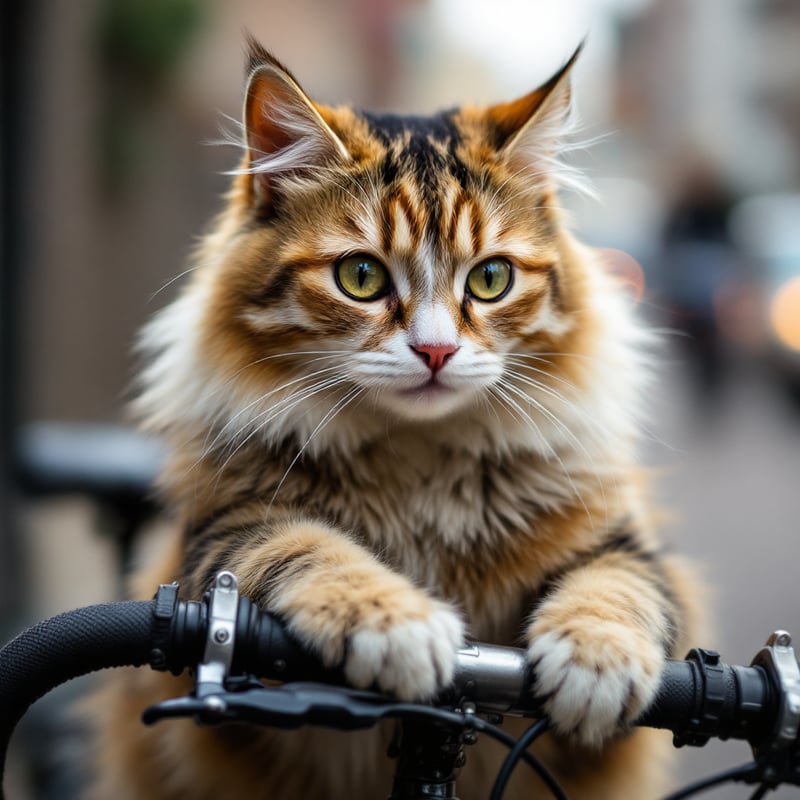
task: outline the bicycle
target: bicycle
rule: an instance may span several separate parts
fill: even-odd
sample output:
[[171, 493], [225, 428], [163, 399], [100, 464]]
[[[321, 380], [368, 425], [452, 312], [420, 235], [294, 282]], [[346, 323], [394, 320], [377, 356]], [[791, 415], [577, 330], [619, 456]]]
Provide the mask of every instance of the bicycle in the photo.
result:
[[[459, 651], [454, 682], [433, 704], [401, 703], [379, 693], [347, 688], [340, 673], [325, 669], [293, 640], [278, 619], [239, 596], [235, 575], [221, 571], [212, 588], [201, 601], [178, 600], [178, 584], [161, 584], [153, 600], [110, 603], [77, 609], [40, 622], [11, 641], [0, 652], [0, 783], [11, 733], [30, 705], [52, 688], [72, 678], [103, 668], [146, 665], [178, 675], [187, 667], [195, 670], [195, 687], [189, 695], [167, 700], [143, 711], [144, 724], [189, 716], [204, 724], [240, 721], [285, 728], [313, 725], [343, 730], [369, 727], [386, 718], [401, 721], [391, 752], [397, 763], [390, 800], [455, 799], [457, 773], [478, 734], [494, 737], [510, 749], [497, 775], [489, 800], [500, 800], [517, 762], [525, 761], [539, 777], [552, 798], [568, 800], [562, 788], [527, 748], [548, 729], [548, 720], [540, 714], [523, 650], [474, 642]], [[702, 746], [712, 738], [747, 740], [753, 751], [754, 761], [686, 786], [664, 800], [680, 800], [730, 780], [756, 785], [752, 800], [783, 784], [800, 786], [800, 666], [787, 631], [775, 631], [748, 667], [723, 664], [715, 651], [694, 649], [685, 660], [668, 662], [656, 700], [635, 724], [672, 730], [676, 745]], [[504, 716], [532, 717], [535, 721], [517, 740], [497, 726]], [[280, 686], [265, 685], [260, 679], [284, 681]]]

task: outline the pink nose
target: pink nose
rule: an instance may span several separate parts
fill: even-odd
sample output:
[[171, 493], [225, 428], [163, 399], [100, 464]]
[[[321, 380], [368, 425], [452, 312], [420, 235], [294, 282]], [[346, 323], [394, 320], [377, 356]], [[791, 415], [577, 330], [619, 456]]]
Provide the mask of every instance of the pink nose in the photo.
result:
[[450, 345], [436, 345], [422, 344], [410, 346], [434, 373], [441, 369], [449, 358], [457, 351], [458, 347]]

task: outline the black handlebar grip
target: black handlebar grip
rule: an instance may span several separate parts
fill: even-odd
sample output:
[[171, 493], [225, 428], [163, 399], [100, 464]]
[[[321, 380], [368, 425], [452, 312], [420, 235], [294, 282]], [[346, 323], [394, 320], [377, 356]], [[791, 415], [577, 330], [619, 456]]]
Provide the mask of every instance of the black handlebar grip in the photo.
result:
[[275, 680], [312, 681], [339, 684], [345, 684], [341, 671], [323, 667], [318, 658], [297, 642], [287, 630], [285, 624], [271, 614], [257, 607], [246, 596], [239, 599], [239, 611], [237, 616], [236, 647], [233, 663], [233, 671], [247, 672], [261, 677]]
[[14, 728], [29, 706], [51, 689], [71, 679], [103, 668], [123, 666], [139, 666], [147, 662], [152, 645], [154, 601], [132, 601], [96, 605], [64, 613], [39, 623], [22, 633], [0, 650], [0, 717], [0, 800], [2, 800], [2, 778], [7, 747]]
[[695, 650], [690, 653], [687, 660], [667, 662], [656, 699], [642, 716], [636, 720], [636, 724], [672, 730], [675, 735], [675, 744], [703, 746], [711, 737], [723, 739], [732, 738], [747, 740], [754, 745], [769, 731], [774, 715], [775, 700], [766, 671], [758, 666], [746, 667], [729, 665], [719, 662], [717, 654], [710, 651]]
[[661, 679], [661, 683], [656, 698], [646, 711], [636, 721], [637, 725], [677, 731], [685, 729], [692, 719], [696, 717], [702, 704], [702, 686], [696, 665], [689, 661], [667, 661]]

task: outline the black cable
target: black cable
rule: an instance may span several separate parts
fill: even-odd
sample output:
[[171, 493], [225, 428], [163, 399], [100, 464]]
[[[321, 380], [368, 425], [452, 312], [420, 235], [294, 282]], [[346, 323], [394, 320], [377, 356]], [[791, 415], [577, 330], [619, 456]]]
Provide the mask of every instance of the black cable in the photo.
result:
[[774, 787], [771, 787], [767, 784], [761, 784], [750, 797], [750, 800], [760, 800], [770, 791], [774, 790]]
[[759, 774], [759, 768], [757, 764], [753, 762], [730, 769], [688, 785], [677, 791], [663, 798], [662, 800], [682, 800], [705, 790], [724, 783], [744, 780], [749, 777], [756, 776]]
[[[532, 768], [547, 787], [556, 800], [568, 800], [567, 795], [546, 767], [523, 746], [514, 763], [522, 759]], [[517, 746], [518, 741], [501, 729], [483, 720], [478, 719], [482, 726], [476, 726], [477, 730], [485, 732], [508, 747], [513, 751]], [[527, 733], [537, 726], [533, 725], [526, 733]], [[545, 731], [541, 730], [537, 735]]]
[[[513, 771], [527, 749], [536, 739], [548, 730], [550, 726], [549, 719], [545, 717], [537, 721], [527, 729], [517, 741], [502, 764], [490, 794], [490, 800], [501, 800]], [[554, 796], [559, 799], [566, 797], [560, 787], [548, 771], [546, 779], [539, 773]]]

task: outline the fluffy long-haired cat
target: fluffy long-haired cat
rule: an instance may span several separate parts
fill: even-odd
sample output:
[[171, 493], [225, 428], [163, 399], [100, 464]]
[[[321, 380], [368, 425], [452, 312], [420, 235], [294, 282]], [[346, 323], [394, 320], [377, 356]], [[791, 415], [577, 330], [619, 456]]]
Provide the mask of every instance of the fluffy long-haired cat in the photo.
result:
[[[202, 245], [188, 287], [147, 328], [142, 341], [149, 358], [138, 406], [148, 428], [161, 433], [171, 453], [161, 486], [180, 523], [169, 554], [138, 581], [148, 595], [158, 582], [179, 580], [183, 598], [200, 598], [220, 568], [236, 573], [243, 593], [281, 617], [295, 635], [328, 665], [339, 665], [354, 686], [377, 686], [404, 699], [429, 698], [447, 684], [463, 637], [527, 647], [538, 690], [555, 728], [537, 750], [574, 798], [647, 798], [659, 792], [669, 736], [627, 726], [654, 697], [663, 661], [685, 647], [689, 585], [678, 564], [657, 545], [636, 470], [637, 420], [647, 364], [642, 333], [626, 299], [594, 253], [571, 238], [558, 207], [559, 155], [570, 106], [569, 67], [518, 101], [421, 117], [378, 115], [313, 102], [278, 60], [251, 42], [244, 114], [245, 151], [224, 211]], [[387, 795], [392, 773], [385, 728], [345, 735], [312, 729], [284, 732], [238, 726], [208, 729], [177, 721], [146, 729], [137, 723], [142, 707], [188, 688], [173, 677], [142, 670], [115, 675], [99, 714], [103, 724], [94, 797], [118, 800], [381, 798]], [[487, 740], [470, 748], [459, 791], [464, 799], [485, 798], [504, 751]], [[507, 796], [526, 799], [542, 789], [533, 773], [521, 766]]]

